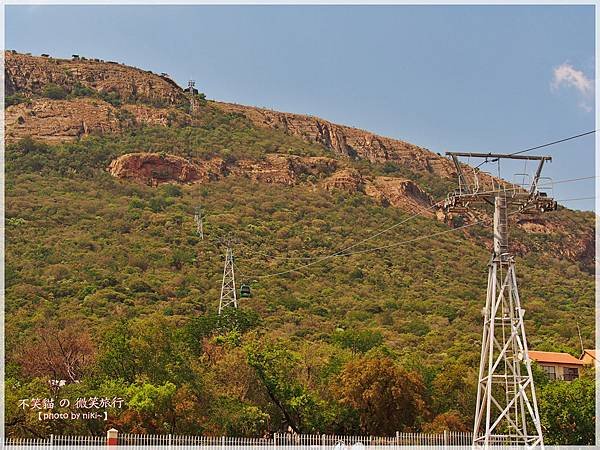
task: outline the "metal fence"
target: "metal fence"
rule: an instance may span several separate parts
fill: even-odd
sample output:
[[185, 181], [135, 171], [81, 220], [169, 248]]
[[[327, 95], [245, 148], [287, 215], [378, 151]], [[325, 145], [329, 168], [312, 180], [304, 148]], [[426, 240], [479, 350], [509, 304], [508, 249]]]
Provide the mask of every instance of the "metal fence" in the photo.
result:
[[[470, 446], [472, 442], [472, 433], [464, 432], [448, 432], [441, 433], [398, 433], [394, 436], [371, 436], [283, 434], [277, 433], [267, 438], [183, 435], [118, 434], [117, 446], [137, 448], [177, 447], [181, 450], [183, 447], [209, 449], [259, 448], [270, 447], [289, 450], [293, 448], [322, 449], [331, 449], [340, 450], [353, 448], [358, 449], [362, 448], [422, 446], [436, 448], [451, 446]], [[108, 444], [107, 436], [51, 436], [45, 439], [27, 438], [5, 438], [5, 447], [14, 450], [35, 450], [39, 449], [50, 450], [69, 449], [83, 447], [90, 450], [94, 447], [105, 448]]]

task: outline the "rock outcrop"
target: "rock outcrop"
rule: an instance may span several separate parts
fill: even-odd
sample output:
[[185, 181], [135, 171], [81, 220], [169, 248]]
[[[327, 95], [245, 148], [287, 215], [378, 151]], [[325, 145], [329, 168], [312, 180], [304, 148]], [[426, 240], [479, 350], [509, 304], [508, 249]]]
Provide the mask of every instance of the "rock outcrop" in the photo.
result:
[[[525, 216], [519, 217], [514, 219], [514, 224], [519, 228], [530, 234], [537, 234], [543, 236], [541, 247], [536, 249], [536, 251], [543, 251], [568, 260], [573, 260], [582, 262], [584, 266], [593, 267], [595, 256], [595, 229], [592, 221], [585, 223], [580, 222], [576, 223], [569, 217], [553, 215], [538, 214], [540, 215]], [[525, 248], [528, 251], [535, 249]]]
[[290, 185], [305, 181], [308, 174], [319, 178], [336, 169], [337, 161], [331, 158], [270, 154], [261, 160], [242, 160], [227, 164], [222, 158], [214, 158], [209, 160], [191, 161], [175, 155], [143, 152], [122, 155], [111, 162], [108, 168], [109, 173], [118, 178], [128, 179], [152, 185], [171, 182], [182, 183], [204, 183], [218, 180], [227, 176], [243, 176], [257, 182]]
[[409, 180], [390, 177], [363, 177], [358, 170], [351, 168], [342, 168], [336, 171], [339, 164], [338, 160], [322, 157], [301, 157], [293, 155], [270, 154], [261, 160], [240, 160], [228, 164], [220, 158], [214, 158], [209, 160], [191, 161], [175, 155], [143, 152], [122, 155], [111, 162], [108, 168], [110, 174], [118, 178], [133, 180], [151, 185], [173, 182], [178, 183], [205, 183], [218, 180], [227, 176], [245, 177], [257, 182], [273, 184], [292, 185], [303, 183], [312, 184], [329, 191], [341, 190], [350, 193], [360, 192], [374, 198], [380, 204], [399, 208], [430, 217], [434, 216], [431, 198], [413, 182]]
[[155, 108], [140, 104], [128, 104], [117, 108], [102, 100], [93, 98], [76, 98], [71, 100], [60, 100], [36, 99], [8, 107], [5, 111], [6, 139], [8, 143], [16, 141], [27, 136], [42, 141], [52, 143], [70, 141], [92, 134], [102, 134], [119, 132], [141, 124], [160, 126], [181, 125], [189, 122], [189, 117], [176, 108]]
[[364, 179], [358, 170], [351, 168], [346, 168], [336, 172], [330, 177], [324, 180], [322, 184], [323, 188], [329, 191], [339, 190], [351, 193], [360, 192], [365, 192], [365, 181]]
[[6, 141], [9, 143], [27, 136], [50, 143], [73, 140], [93, 132], [109, 133], [119, 131], [120, 125], [114, 107], [106, 102], [87, 99], [78, 99], [70, 101], [62, 100], [41, 100], [41, 99], [8, 107], [5, 112], [6, 134]]
[[421, 189], [417, 184], [410, 180], [391, 177], [375, 177], [371, 182], [367, 184], [365, 190], [366, 194], [378, 200], [381, 204], [403, 209], [429, 217], [435, 217], [435, 208], [432, 208], [433, 202], [431, 196]]
[[223, 111], [243, 114], [255, 125], [260, 127], [278, 129], [309, 142], [321, 144], [337, 153], [351, 158], [364, 159], [374, 162], [396, 162], [404, 167], [420, 172], [431, 173], [446, 178], [454, 177], [455, 171], [451, 161], [428, 150], [406, 142], [376, 135], [367, 131], [335, 124], [317, 117], [273, 111], [271, 110], [221, 102], [210, 103]]
[[[368, 176], [355, 169], [349, 160], [364, 159], [374, 163], [391, 163], [401, 169], [412, 172], [426, 180], [438, 177], [447, 180], [456, 180], [455, 166], [449, 159], [426, 149], [403, 141], [376, 135], [367, 131], [336, 124], [313, 116], [285, 113], [229, 103], [209, 102], [208, 109], [217, 108], [225, 112], [243, 114], [254, 126], [279, 130], [308, 142], [320, 144], [329, 149], [336, 158], [313, 158], [269, 153], [259, 160], [242, 160], [227, 163], [218, 158], [207, 161], [191, 161], [175, 156], [141, 152], [122, 156], [111, 163], [109, 170], [114, 176], [155, 185], [166, 182], [195, 183], [209, 182], [228, 176], [242, 176], [257, 182], [291, 185], [305, 183], [330, 191], [361, 192], [382, 204], [437, 218], [454, 226], [490, 218], [484, 211], [471, 211], [458, 219], [433, 207], [432, 199], [415, 183], [405, 178]], [[5, 139], [9, 143], [28, 136], [38, 140], [52, 143], [76, 140], [88, 135], [117, 133], [141, 125], [164, 126], [192, 125], [192, 117], [177, 107], [187, 103], [186, 93], [165, 75], [161, 75], [115, 63], [95, 60], [43, 58], [7, 52], [5, 56], [5, 81], [6, 95], [20, 94], [11, 100], [22, 102], [5, 108]], [[591, 220], [582, 220], [568, 214], [553, 213], [549, 216], [520, 218], [516, 226], [526, 233], [539, 235], [544, 248], [530, 248], [514, 239], [514, 250], [518, 255], [534, 250], [581, 262], [588, 268], [593, 268], [595, 235]], [[471, 184], [479, 186], [480, 191], [515, 188], [506, 182], [464, 166], [464, 175]], [[53, 100], [45, 97], [48, 84], [59, 85], [69, 97]]]
[[117, 63], [92, 60], [45, 58], [9, 52], [5, 52], [5, 92], [7, 96], [18, 92], [24, 94], [42, 94], [47, 84], [55, 84], [64, 88], [67, 92], [71, 92], [76, 86], [83, 86], [100, 93], [114, 93], [124, 100], [131, 99], [140, 99], [161, 104], [177, 104], [186, 100], [184, 91], [171, 80], [166, 77]]
[[257, 161], [243, 160], [234, 165], [229, 169], [232, 174], [248, 177], [254, 181], [261, 182], [279, 184], [292, 185], [306, 179], [309, 175], [316, 179], [326, 176], [335, 170], [338, 164], [337, 160], [331, 158], [321, 157], [303, 157], [292, 155], [268, 154], [264, 159]]
[[109, 173], [115, 177], [137, 181], [152, 185], [171, 182], [183, 183], [204, 182], [214, 181], [225, 175], [226, 169], [223, 160], [217, 158], [198, 164], [178, 156], [168, 154], [140, 152], [122, 155], [111, 162], [108, 168]]
[[434, 217], [436, 212], [431, 196], [421, 189], [417, 184], [410, 180], [396, 177], [364, 177], [358, 170], [351, 168], [345, 168], [336, 172], [322, 182], [321, 186], [328, 191], [343, 191], [351, 193], [360, 192], [365, 194], [384, 206], [390, 206], [429, 217]]

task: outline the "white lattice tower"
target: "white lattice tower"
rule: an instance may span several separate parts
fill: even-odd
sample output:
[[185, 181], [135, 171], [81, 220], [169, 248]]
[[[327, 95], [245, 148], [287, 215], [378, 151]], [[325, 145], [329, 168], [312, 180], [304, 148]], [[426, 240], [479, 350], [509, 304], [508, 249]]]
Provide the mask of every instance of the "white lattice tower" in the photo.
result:
[[233, 252], [230, 244], [228, 244], [226, 252], [220, 299], [218, 312], [220, 315], [224, 308], [232, 307], [237, 308], [237, 295], [235, 282], [234, 263]]
[[[511, 205], [516, 213], [537, 211], [542, 212], [556, 209], [556, 201], [539, 192], [537, 188], [544, 162], [551, 161], [551, 157], [497, 154], [467, 153], [448, 153], [454, 161], [459, 181], [459, 190], [448, 196], [445, 207], [448, 212], [465, 212], [476, 204], [494, 205], [494, 250], [489, 266], [486, 302], [483, 311], [483, 329], [473, 439], [473, 446], [477, 448], [501, 445], [528, 448], [543, 448], [544, 444], [524, 324], [524, 314], [518, 290], [514, 258], [509, 251], [508, 238], [508, 210]], [[459, 156], [496, 161], [503, 159], [524, 160], [534, 160], [539, 162], [532, 184], [528, 190], [518, 186], [512, 186], [499, 180], [490, 191], [480, 191], [476, 171], [473, 170], [474, 183], [469, 183], [458, 160]]]

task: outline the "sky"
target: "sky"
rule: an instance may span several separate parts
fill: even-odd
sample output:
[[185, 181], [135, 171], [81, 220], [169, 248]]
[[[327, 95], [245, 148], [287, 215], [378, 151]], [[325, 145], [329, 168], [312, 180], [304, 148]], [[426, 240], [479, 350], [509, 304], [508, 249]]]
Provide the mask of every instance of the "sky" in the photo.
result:
[[[208, 98], [316, 116], [420, 145], [435, 152], [460, 151], [508, 153], [595, 129], [595, 86], [594, 6], [206, 6], [7, 6], [5, 12], [5, 48], [66, 58], [74, 54], [120, 62], [156, 72], [166, 72], [183, 87], [190, 78]], [[595, 175], [595, 137], [591, 135], [537, 151], [554, 157], [543, 174], [558, 181]], [[555, 184], [548, 194], [560, 200], [595, 196], [594, 179]], [[513, 182], [517, 174], [533, 169], [520, 164], [500, 166], [501, 175]], [[573, 209], [594, 210], [594, 199], [563, 202]], [[494, 174], [498, 169], [493, 163], [482, 166]]]

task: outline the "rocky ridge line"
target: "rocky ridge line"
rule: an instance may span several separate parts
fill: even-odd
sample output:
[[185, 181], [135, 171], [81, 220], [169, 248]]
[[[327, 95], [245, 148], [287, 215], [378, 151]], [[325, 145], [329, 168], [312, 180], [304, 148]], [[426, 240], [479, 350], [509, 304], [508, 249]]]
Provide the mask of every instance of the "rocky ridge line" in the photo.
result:
[[303, 157], [291, 155], [269, 154], [262, 160], [241, 160], [230, 164], [219, 158], [194, 162], [175, 155], [143, 152], [124, 154], [113, 160], [107, 169], [113, 177], [136, 181], [155, 186], [164, 183], [207, 183], [231, 176], [245, 177], [257, 182], [286, 185], [290, 186], [302, 183], [311, 183], [320, 188], [330, 191], [340, 190], [351, 193], [359, 192], [373, 198], [382, 205], [396, 207], [430, 217], [434, 216], [433, 202], [430, 196], [411, 180], [391, 177], [363, 177], [356, 169], [346, 168], [336, 159], [324, 157]]

